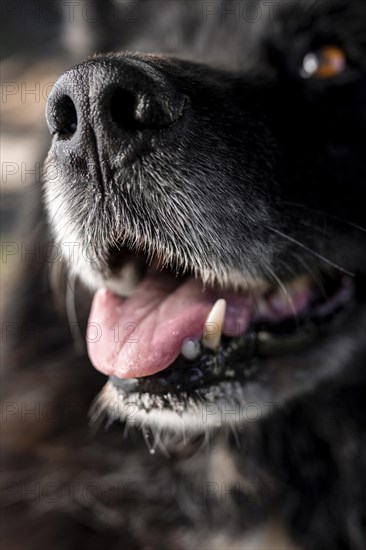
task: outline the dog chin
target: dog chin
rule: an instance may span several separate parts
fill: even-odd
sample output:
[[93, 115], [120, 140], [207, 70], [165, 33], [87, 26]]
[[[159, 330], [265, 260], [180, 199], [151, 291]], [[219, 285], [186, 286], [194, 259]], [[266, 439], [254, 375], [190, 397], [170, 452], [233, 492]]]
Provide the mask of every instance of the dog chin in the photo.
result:
[[352, 376], [349, 366], [352, 359], [357, 363], [357, 354], [360, 350], [356, 344], [364, 328], [366, 320], [366, 312], [361, 308], [349, 317], [347, 328], [335, 333], [333, 338], [327, 340], [298, 356], [289, 356], [274, 360], [269, 360], [258, 366], [251, 379], [244, 381], [222, 381], [206, 388], [195, 388], [179, 393], [146, 391], [139, 380], [130, 380], [111, 377], [97, 397], [90, 411], [91, 424], [98, 422], [102, 418], [108, 418], [107, 422], [122, 421], [127, 427], [148, 428], [179, 434], [202, 434], [226, 427], [235, 432], [236, 428], [263, 420], [280, 412], [289, 402], [310, 394], [324, 382], [344, 376], [346, 367], [349, 376]]
[[115, 380], [110, 379], [99, 394], [90, 412], [91, 422], [97, 421], [101, 415], [106, 415], [110, 421], [122, 421], [128, 426], [156, 428], [183, 434], [189, 433], [194, 434], [211, 431], [224, 426], [231, 426], [247, 422], [255, 422], [275, 412], [279, 404], [269, 402], [263, 391], [263, 400], [248, 401], [245, 397], [245, 391], [239, 383], [222, 383], [203, 392], [194, 391], [190, 394], [186, 393], [182, 396], [166, 394], [162, 397], [156, 394], [125, 392], [118, 387]]

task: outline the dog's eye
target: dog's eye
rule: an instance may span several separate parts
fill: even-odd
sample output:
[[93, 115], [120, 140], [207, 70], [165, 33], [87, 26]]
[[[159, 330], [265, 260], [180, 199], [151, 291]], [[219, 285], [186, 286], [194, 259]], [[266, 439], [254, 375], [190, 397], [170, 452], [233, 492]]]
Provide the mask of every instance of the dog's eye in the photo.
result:
[[344, 72], [346, 68], [347, 62], [345, 53], [339, 46], [325, 46], [313, 52], [310, 52], [304, 57], [302, 66], [301, 75], [305, 78], [327, 79], [335, 77]]

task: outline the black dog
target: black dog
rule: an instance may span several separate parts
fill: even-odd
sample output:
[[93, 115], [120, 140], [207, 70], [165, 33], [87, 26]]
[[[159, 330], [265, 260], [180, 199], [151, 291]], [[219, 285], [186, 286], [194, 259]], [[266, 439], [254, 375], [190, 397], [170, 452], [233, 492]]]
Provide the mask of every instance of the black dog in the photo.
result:
[[[63, 255], [57, 296], [66, 295], [66, 312], [76, 340], [85, 330], [90, 362], [110, 378], [106, 385], [81, 354], [75, 355], [66, 322], [56, 320], [56, 309], [39, 292], [43, 266], [36, 263], [28, 274], [22, 322], [25, 327], [37, 317], [50, 334], [37, 345], [23, 334], [21, 354], [9, 351], [9, 359], [18, 365], [8, 374], [16, 388], [37, 388], [36, 402], [57, 404], [61, 409], [56, 421], [42, 420], [35, 426], [7, 423], [17, 434], [10, 448], [13, 469], [20, 471], [9, 492], [10, 527], [8, 548], [241, 548], [364, 549], [366, 544], [365, 481], [365, 307], [366, 53], [366, 7], [363, 0], [320, 2], [165, 2], [153, 23], [141, 26], [129, 48], [156, 53], [117, 53], [98, 55], [66, 72], [56, 84], [48, 100], [47, 122], [54, 139], [45, 165], [44, 202], [48, 223], [41, 227], [42, 243], [47, 243], [47, 226]], [[34, 483], [54, 482], [54, 500], [25, 498]], [[107, 417], [108, 430], [87, 430], [87, 410], [100, 389], [90, 413], [93, 427]], [[264, 526], [277, 529], [267, 542]], [[152, 12], [144, 4], [140, 17]], [[21, 517], [24, 533], [16, 531]], [[29, 401], [18, 395], [13, 401]]]

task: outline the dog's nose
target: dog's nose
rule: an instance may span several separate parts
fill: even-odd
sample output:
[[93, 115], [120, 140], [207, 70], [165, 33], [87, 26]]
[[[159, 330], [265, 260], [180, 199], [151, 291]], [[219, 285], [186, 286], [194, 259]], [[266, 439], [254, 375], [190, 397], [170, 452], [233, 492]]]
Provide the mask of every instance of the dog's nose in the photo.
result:
[[123, 140], [127, 143], [134, 134], [148, 130], [150, 136], [159, 130], [172, 126], [182, 115], [186, 98], [176, 88], [168, 78], [151, 63], [131, 58], [122, 57], [116, 59], [90, 60], [68, 71], [57, 81], [48, 99], [46, 113], [47, 123], [52, 134], [56, 134], [60, 140], [69, 140], [69, 149], [73, 138], [76, 146], [78, 141], [74, 136], [84, 139], [90, 129], [94, 132], [96, 140], [119, 142], [120, 147]]

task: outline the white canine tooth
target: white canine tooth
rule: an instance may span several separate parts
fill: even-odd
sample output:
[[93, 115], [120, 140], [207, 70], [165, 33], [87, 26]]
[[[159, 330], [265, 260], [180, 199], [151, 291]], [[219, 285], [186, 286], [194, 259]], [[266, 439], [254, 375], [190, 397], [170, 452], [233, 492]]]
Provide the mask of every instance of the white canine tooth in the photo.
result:
[[222, 333], [226, 310], [226, 299], [219, 299], [214, 305], [211, 310], [206, 320], [204, 327], [203, 338], [203, 342], [204, 346], [210, 349], [215, 350], [219, 347], [220, 342]]
[[181, 349], [181, 354], [185, 359], [189, 360], [193, 360], [197, 358], [200, 353], [201, 346], [199, 340], [189, 339], [188, 339], [184, 341], [184, 342]]

